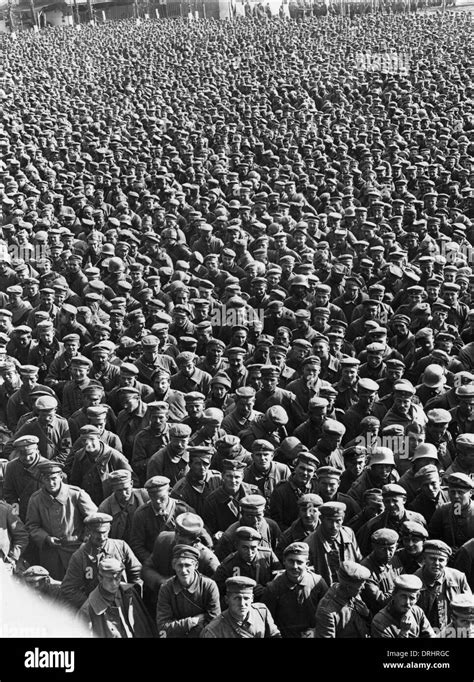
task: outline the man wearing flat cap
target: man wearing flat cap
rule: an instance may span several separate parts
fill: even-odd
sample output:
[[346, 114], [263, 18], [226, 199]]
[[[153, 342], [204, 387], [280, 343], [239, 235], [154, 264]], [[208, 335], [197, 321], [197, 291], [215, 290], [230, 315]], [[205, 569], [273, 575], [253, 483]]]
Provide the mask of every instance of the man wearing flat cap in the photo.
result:
[[197, 368], [195, 363], [197, 359], [195, 355], [188, 350], [179, 354], [176, 359], [176, 363], [178, 367], [178, 372], [171, 377], [170, 385], [172, 389], [187, 393], [190, 391], [197, 391], [202, 393], [206, 396], [209, 392], [210, 384], [212, 378], [211, 375]]
[[298, 455], [294, 463], [294, 467], [292, 475], [285, 481], [281, 481], [275, 488], [270, 498], [270, 515], [278, 524], [283, 532], [298, 518], [298, 500], [302, 495], [315, 492], [315, 478], [316, 470], [319, 464], [318, 459], [308, 451], [302, 451]]
[[454, 552], [474, 536], [474, 505], [472, 501], [472, 492], [474, 484], [471, 478], [463, 473], [452, 473], [443, 479], [448, 488], [449, 502], [436, 509], [432, 517], [428, 527], [430, 538], [435, 538], [443, 541], [449, 545]]
[[99, 506], [98, 511], [112, 517], [111, 526], [109, 537], [122, 540], [130, 544], [131, 532], [133, 517], [137, 509], [149, 499], [147, 491], [143, 488], [133, 488], [132, 472], [130, 468], [113, 470], [108, 475], [108, 484], [111, 490], [111, 494], [102, 501]]
[[123, 448], [123, 452], [128, 461], [132, 459], [135, 436], [148, 425], [149, 421], [148, 405], [141, 399], [139, 389], [131, 387], [123, 387], [119, 389], [120, 400], [122, 400], [123, 408], [119, 413], [117, 417], [116, 431], [122, 443]]
[[161, 369], [156, 369], [152, 376], [152, 386], [154, 393], [143, 400], [147, 404], [151, 402], [165, 402], [169, 405], [168, 421], [179, 423], [183, 422], [188, 418], [188, 414], [187, 408], [188, 404], [185, 400], [186, 396], [179, 391], [174, 390], [170, 388], [170, 374], [167, 370]]
[[146, 477], [150, 478], [153, 476], [166, 476], [170, 481], [170, 485], [173, 486], [190, 470], [188, 464], [189, 460], [187, 451], [192, 428], [185, 424], [171, 424], [168, 429], [169, 438], [169, 442], [162, 447], [157, 449], [147, 462]]
[[370, 626], [370, 612], [361, 596], [362, 589], [370, 576], [370, 570], [355, 561], [347, 560], [341, 563], [337, 571], [338, 582], [331, 585], [317, 607], [315, 634], [315, 638], [369, 638]]
[[203, 638], [244, 639], [268, 638], [267, 639], [281, 638], [281, 635], [267, 607], [260, 603], [254, 603], [253, 591], [256, 585], [253, 579], [243, 576], [231, 577], [226, 580], [226, 597], [227, 609], [205, 627], [200, 636]]
[[159, 638], [198, 638], [205, 626], [221, 613], [217, 584], [212, 579], [202, 575], [198, 572], [199, 558], [199, 549], [185, 544], [176, 544], [173, 548], [172, 568], [175, 575], [167, 580], [162, 586], [158, 594], [158, 601], [156, 611], [156, 619]]
[[283, 561], [284, 571], [267, 584], [261, 600], [268, 606], [276, 624], [280, 629], [283, 638], [306, 638], [314, 636], [314, 628], [316, 624], [316, 611], [319, 603], [328, 590], [328, 586], [321, 576], [309, 570], [309, 546], [303, 542], [292, 542], [283, 551]]
[[250, 386], [243, 386], [235, 390], [234, 397], [234, 407], [225, 415], [221, 426], [226, 433], [237, 436], [240, 432], [246, 429], [257, 417], [262, 416], [261, 412], [254, 410], [256, 390]]
[[243, 482], [244, 472], [246, 465], [243, 461], [225, 458], [222, 462], [222, 482], [220, 486], [209, 494], [204, 503], [203, 512], [203, 519], [207, 527], [216, 540], [220, 539], [224, 532], [233, 524], [239, 520], [241, 511], [241, 500], [248, 495], [258, 494], [259, 490], [257, 486]]
[[121, 387], [133, 386], [139, 389], [141, 399], [145, 401], [149, 396], [153, 394], [153, 390], [148, 383], [142, 383], [137, 380], [138, 373], [138, 369], [135, 364], [128, 362], [122, 362], [119, 369], [120, 371], [118, 383], [114, 388], [107, 392], [107, 404], [117, 413], [121, 410], [121, 405], [118, 392]]
[[115, 558], [104, 557], [98, 564], [98, 586], [94, 588], [78, 612], [80, 618], [85, 621], [93, 635], [100, 638], [114, 639], [119, 638], [149, 638], [156, 637], [156, 628], [153, 620], [147, 612], [135, 586], [122, 582], [124, 565]]
[[101, 560], [105, 558], [115, 558], [123, 564], [123, 575], [124, 581], [141, 586], [141, 565], [129, 546], [125, 541], [109, 537], [112, 521], [112, 517], [101, 512], [97, 512], [88, 516], [84, 520], [87, 535], [87, 539], [74, 553], [69, 562], [66, 573], [62, 581], [60, 593], [63, 599], [75, 609], [79, 609], [92, 591], [98, 584], [98, 568]]
[[362, 557], [354, 532], [348, 527], [343, 525], [344, 517], [346, 510], [346, 505], [341, 502], [332, 501], [322, 504], [319, 508], [320, 522], [316, 530], [307, 537], [305, 541], [309, 547], [309, 560], [315, 571], [322, 576], [328, 585], [332, 585], [337, 579], [337, 572], [341, 563], [346, 560], [353, 561], [360, 561]]
[[169, 412], [169, 405], [164, 401], [152, 401], [147, 404], [147, 414], [149, 422], [147, 426], [136, 434], [133, 444], [133, 449], [131, 461], [132, 468], [138, 477], [141, 487], [148, 477], [146, 472], [148, 463], [153, 455], [170, 443], [170, 426], [167, 420]]
[[372, 550], [369, 555], [362, 560], [361, 564], [367, 567], [371, 573], [362, 593], [363, 598], [369, 608], [374, 615], [388, 603], [394, 586], [394, 582], [397, 576], [404, 572], [402, 564], [396, 554], [399, 537], [397, 532], [387, 528], [383, 528], [374, 532], [371, 537], [371, 544]]
[[39, 565], [31, 565], [21, 574], [21, 580], [29, 589], [34, 590], [36, 596], [42, 600], [56, 602], [60, 601], [60, 582], [52, 579], [46, 569]]
[[176, 372], [176, 364], [173, 358], [166, 354], [160, 353], [159, 344], [159, 338], [152, 334], [147, 334], [141, 340], [141, 345], [143, 352], [134, 363], [137, 369], [137, 380], [142, 383], [146, 384], [150, 384], [156, 371], [162, 369], [172, 374]]
[[70, 466], [68, 479], [71, 484], [80, 487], [88, 493], [98, 506], [110, 493], [109, 474], [113, 471], [120, 469], [131, 470], [131, 466], [122, 453], [106, 444], [102, 439], [100, 429], [91, 424], [80, 428], [80, 437], [82, 446], [74, 454]]
[[199, 551], [198, 566], [199, 573], [212, 578], [220, 562], [210, 548], [211, 540], [205, 528], [201, 517], [193, 513], [185, 512], [177, 517], [174, 531], [162, 531], [156, 539], [151, 554], [143, 565], [143, 576], [145, 587], [145, 596], [147, 605], [152, 607], [156, 606], [156, 598], [161, 586], [173, 575], [172, 561], [173, 557], [173, 548], [177, 545], [184, 545], [191, 546]]
[[372, 621], [371, 634], [372, 638], [395, 638], [399, 639], [416, 638], [426, 639], [435, 637], [435, 634], [423, 611], [417, 603], [422, 587], [422, 582], [417, 575], [402, 574], [396, 578], [392, 596], [388, 604], [376, 614]]
[[319, 495], [312, 493], [308, 493], [301, 496], [298, 500], [298, 517], [281, 536], [275, 551], [280, 561], [283, 556], [283, 551], [287, 546], [293, 542], [300, 542], [305, 541], [310, 534], [315, 531], [319, 524], [320, 520], [319, 507], [323, 504], [323, 500]]
[[375, 531], [385, 527], [393, 530], [400, 534], [402, 524], [407, 521], [413, 521], [426, 527], [426, 522], [423, 516], [405, 508], [406, 498], [406, 490], [397, 484], [387, 484], [382, 487], [382, 494], [384, 506], [384, 511], [363, 525], [357, 534], [357, 540], [363, 555], [366, 556], [370, 551], [370, 538]]
[[221, 562], [213, 577], [218, 586], [222, 599], [225, 593], [225, 582], [228, 577], [239, 575], [255, 579], [254, 597], [259, 601], [262, 596], [265, 585], [272, 579], [274, 574], [281, 566], [271, 547], [262, 544], [262, 534], [253, 526], [240, 525], [234, 530], [232, 540], [232, 551], [220, 557]]
[[442, 487], [439, 468], [433, 463], [423, 465], [415, 475], [415, 479], [419, 487], [419, 492], [411, 502], [407, 505], [407, 509], [414, 511], [422, 515], [429, 524], [436, 509], [449, 502], [449, 495], [446, 487]]
[[38, 446], [39, 440], [37, 436], [27, 436], [14, 439], [12, 445], [12, 452], [13, 458], [6, 465], [4, 476], [3, 497], [8, 504], [16, 506], [17, 512], [23, 522], [26, 522], [26, 513], [29, 500], [32, 494], [40, 488], [40, 471], [37, 465], [48, 460], [40, 455]]
[[47, 459], [64, 463], [68, 456], [71, 446], [71, 440], [69, 428], [67, 421], [61, 417], [57, 416], [58, 403], [55, 397], [45, 395], [36, 399], [34, 406], [34, 410], [37, 415], [28, 421], [15, 432], [15, 439], [25, 436], [36, 436], [38, 439], [38, 447], [41, 455]]
[[203, 445], [199, 446], [188, 446], [186, 452], [189, 459], [188, 469], [187, 473], [178, 480], [172, 489], [171, 496], [185, 502], [195, 509], [197, 514], [202, 515], [205, 501], [209, 494], [220, 486], [221, 482], [221, 475], [219, 471], [210, 468], [211, 462], [213, 455], [214, 449], [208, 446]]
[[450, 604], [454, 596], [460, 594], [466, 594], [471, 595], [471, 590], [467, 582], [465, 574], [458, 570], [447, 566], [449, 559], [452, 555], [452, 550], [443, 540], [434, 540], [430, 539], [425, 541], [423, 549], [423, 565], [414, 575], [420, 578], [422, 585], [417, 603], [423, 610], [428, 620], [433, 628], [442, 628], [446, 627], [451, 617]]
[[264, 365], [261, 370], [262, 374], [262, 388], [256, 393], [255, 400], [255, 406], [257, 410], [264, 412], [273, 406], [280, 406], [287, 412], [289, 420], [288, 425], [289, 429], [294, 428], [304, 421], [304, 411], [302, 407], [299, 403], [295, 394], [287, 390], [278, 387], [278, 382], [280, 374], [280, 369], [272, 365]]
[[130, 545], [142, 565], [153, 551], [154, 543], [158, 535], [163, 531], [172, 531], [176, 526], [176, 520], [179, 515], [185, 512], [195, 512], [192, 508], [184, 502], [170, 497], [170, 480], [163, 476], [154, 476], [146, 481], [144, 488], [148, 491], [149, 500], [136, 510], [133, 518]]
[[224, 416], [223, 411], [214, 407], [210, 407], [205, 409], [202, 415], [202, 426], [194, 433], [190, 436], [190, 444], [194, 446], [202, 445], [206, 445], [210, 447], [215, 447], [216, 443], [222, 438], [225, 437], [226, 433], [221, 427]]
[[91, 360], [81, 355], [75, 355], [70, 362], [70, 380], [65, 382], [63, 389], [62, 400], [62, 413], [65, 418], [69, 418], [78, 410], [83, 407], [83, 390], [93, 382], [88, 375], [92, 364]]
[[7, 425], [12, 432], [15, 432], [20, 417], [32, 411], [34, 406], [34, 402], [30, 396], [31, 392], [34, 388], [39, 388], [44, 389], [45, 393], [54, 397], [54, 391], [50, 388], [38, 383], [38, 374], [39, 370], [36, 366], [24, 365], [19, 367], [18, 371], [22, 382], [20, 388], [13, 393], [8, 400], [6, 407]]
[[273, 461], [275, 452], [275, 448], [273, 444], [262, 439], [258, 439], [253, 442], [251, 451], [252, 463], [246, 469], [244, 473], [244, 481], [256, 485], [268, 503], [271, 495], [277, 484], [288, 479], [292, 473], [289, 467], [284, 464]]
[[39, 464], [38, 468], [41, 476], [41, 488], [32, 494], [28, 503], [26, 519], [26, 527], [29, 534], [39, 551], [39, 563], [49, 571], [53, 579], [61, 580], [64, 576], [70, 559], [75, 550], [80, 546], [84, 535], [84, 517], [96, 512], [97, 508], [87, 493], [78, 487], [69, 485], [63, 482], [62, 477], [63, 467], [60, 463], [48, 460]]

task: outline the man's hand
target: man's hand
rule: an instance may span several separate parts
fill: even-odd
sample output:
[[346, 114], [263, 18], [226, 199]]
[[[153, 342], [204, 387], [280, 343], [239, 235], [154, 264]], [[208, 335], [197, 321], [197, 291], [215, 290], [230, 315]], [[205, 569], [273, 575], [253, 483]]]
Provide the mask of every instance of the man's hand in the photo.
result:
[[61, 539], [53, 536], [49, 536], [46, 541], [46, 542], [48, 545], [49, 546], [60, 546], [61, 544]]

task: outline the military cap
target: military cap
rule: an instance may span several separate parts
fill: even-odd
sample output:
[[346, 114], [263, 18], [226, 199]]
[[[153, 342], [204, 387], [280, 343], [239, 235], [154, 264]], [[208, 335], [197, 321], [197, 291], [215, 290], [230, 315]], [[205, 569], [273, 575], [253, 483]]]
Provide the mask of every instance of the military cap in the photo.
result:
[[18, 371], [21, 377], [36, 377], [39, 371], [39, 368], [35, 366], [31, 365], [23, 365], [18, 368]]
[[98, 382], [92, 381], [88, 384], [88, 385], [81, 389], [81, 393], [85, 395], [99, 395], [103, 393], [104, 389], [103, 385]]
[[366, 447], [361, 445], [354, 445], [344, 449], [342, 453], [344, 460], [349, 459], [353, 457], [367, 457], [368, 452]]
[[379, 385], [374, 381], [368, 378], [360, 378], [358, 383], [359, 389], [361, 389], [365, 391], [376, 392], [379, 390]]
[[234, 536], [239, 540], [256, 541], [262, 541], [262, 536], [259, 531], [254, 528], [247, 526], [241, 526], [236, 529]]
[[[209, 348], [210, 347], [218, 347], [224, 350], [225, 349], [225, 345], [220, 339], [212, 338], [207, 342], [206, 346]], [[212, 326], [209, 321], [208, 326], [210, 327]]]
[[[12, 318], [13, 316], [13, 315], [12, 311], [3, 308], [1, 309], [0, 310], [0, 316]], [[0, 257], [0, 261], [1, 263], [1, 259]]]
[[145, 350], [156, 348], [159, 344], [159, 340], [156, 336], [152, 335], [146, 335], [141, 341], [142, 348]]
[[471, 622], [474, 618], [474, 596], [471, 594], [462, 593], [453, 595], [450, 601], [450, 606], [452, 614], [461, 618], [470, 620]]
[[404, 380], [400, 381], [394, 385], [393, 390], [394, 392], [399, 393], [407, 394], [413, 396], [416, 392], [414, 386], [408, 381]]
[[397, 314], [392, 317], [392, 323], [398, 322], [406, 325], [409, 326], [411, 322], [410, 318], [406, 315], [401, 314]]
[[80, 355], [76, 355], [78, 356], [74, 356], [71, 360], [71, 366], [80, 367], [85, 367], [89, 369], [92, 367], [92, 361], [88, 358], [84, 356]]
[[405, 432], [404, 426], [400, 424], [391, 424], [386, 426], [381, 430], [382, 435], [401, 436], [403, 436]]
[[107, 480], [111, 483], [112, 488], [117, 489], [122, 487], [127, 486], [132, 483], [132, 471], [124, 469], [121, 469], [110, 472]]
[[99, 512], [94, 513], [89, 515], [84, 518], [84, 524], [89, 525], [94, 525], [111, 524], [114, 518], [108, 514]]
[[126, 387], [122, 387], [118, 388], [118, 393], [122, 396], [127, 395], [131, 396], [132, 395], [140, 396], [140, 391], [137, 387], [131, 386], [124, 386]]
[[165, 401], [152, 401], [154, 402], [147, 403], [147, 410], [150, 412], [156, 412], [164, 414], [167, 414], [169, 410], [169, 404]]
[[84, 437], [87, 436], [96, 436], [100, 437], [101, 433], [98, 427], [91, 424], [86, 424], [79, 428], [80, 435]]
[[185, 558], [192, 559], [198, 562], [200, 558], [200, 550], [196, 547], [190, 545], [182, 544], [177, 544], [173, 546], [172, 555], [172, 559], [175, 560]]
[[129, 363], [125, 362], [120, 365], [120, 370], [121, 374], [132, 376], [137, 376], [139, 372], [138, 368], [133, 363]]
[[192, 404], [205, 401], [205, 397], [202, 393], [195, 391], [188, 393], [184, 395], [184, 399], [186, 404]]
[[368, 504], [370, 502], [374, 502], [383, 503], [382, 489], [377, 488], [371, 488], [364, 491], [363, 496], [363, 500], [364, 504]]
[[283, 551], [283, 556], [286, 557], [290, 555], [296, 555], [308, 558], [309, 554], [309, 545], [304, 542], [291, 542]]
[[91, 406], [86, 409], [86, 414], [88, 418], [99, 417], [107, 415], [107, 414], [109, 410], [108, 406], [104, 404], [103, 404], [95, 406]]
[[382, 496], [385, 498], [402, 496], [407, 497], [407, 493], [405, 489], [401, 486], [396, 484], [387, 484], [382, 487]]
[[175, 523], [177, 532], [183, 534], [194, 537], [198, 537], [203, 532], [204, 526], [203, 519], [197, 514], [190, 512], [184, 512], [176, 517]]
[[302, 363], [301, 364], [302, 367], [309, 366], [319, 366], [321, 365], [321, 361], [319, 357], [314, 355], [311, 355], [304, 359]]
[[178, 423], [174, 423], [169, 425], [169, 436], [173, 438], [183, 438], [190, 437], [192, 430], [187, 424]]
[[24, 452], [28, 452], [35, 451], [38, 447], [39, 442], [39, 438], [33, 435], [26, 435], [18, 438], [13, 441], [13, 447], [17, 450], [21, 450]]
[[457, 436], [456, 441], [456, 448], [464, 452], [469, 452], [474, 449], [474, 434], [468, 433], [464, 433]]
[[213, 454], [213, 448], [209, 446], [199, 445], [201, 446], [193, 446], [187, 448], [187, 453], [190, 461], [196, 459], [204, 460], [205, 461], [210, 462], [212, 458]]
[[263, 365], [261, 369], [261, 371], [262, 377], [266, 376], [267, 377], [279, 377], [281, 372], [280, 368], [275, 365], [269, 365]]
[[415, 474], [415, 478], [419, 481], [420, 485], [427, 482], [434, 480], [439, 480], [439, 471], [436, 465], [432, 464], [429, 464], [424, 466]]
[[244, 576], [240, 576], [234, 577], [227, 578], [225, 582], [226, 588], [226, 593], [252, 593], [257, 584], [255, 580]]
[[319, 495], [312, 493], [307, 493], [302, 495], [302, 496], [298, 498], [297, 503], [298, 507], [302, 507], [313, 506], [319, 507], [323, 504], [323, 500]]
[[442, 423], [449, 424], [452, 420], [451, 414], [446, 410], [438, 408], [430, 410], [426, 413], [428, 420], [433, 423]]
[[109, 557], [105, 557], [99, 561], [98, 567], [99, 569], [99, 573], [121, 573], [125, 569], [125, 565], [119, 560], [115, 558]]
[[[329, 384], [326, 386], [323, 385], [320, 389], [319, 394], [320, 399], [324, 399], [327, 397], [332, 396], [334, 397], [338, 395], [337, 391], [334, 387]], [[312, 399], [310, 399], [310, 405]]]
[[324, 466], [318, 468], [316, 473], [318, 480], [330, 479], [334, 479], [338, 481], [341, 479], [342, 471], [332, 466]]
[[428, 443], [420, 443], [415, 449], [412, 460], [413, 462], [420, 459], [425, 458], [434, 459], [432, 460], [438, 461], [438, 451], [435, 445]]
[[273, 405], [266, 410], [265, 415], [274, 425], [280, 425], [285, 426], [288, 422], [288, 415], [285, 409], [278, 405]]
[[39, 398], [35, 401], [35, 409], [40, 410], [48, 410], [48, 411], [56, 409], [58, 406], [58, 401], [52, 396], [46, 395], [48, 396], [43, 396]]
[[23, 294], [23, 290], [21, 286], [17, 285], [15, 285], [7, 287], [6, 292], [8, 294], [21, 295]]
[[371, 466], [380, 464], [387, 465], [395, 466], [394, 456], [392, 450], [386, 447], [377, 447], [372, 450], [368, 466], [371, 467]]
[[423, 328], [419, 330], [418, 330], [415, 335], [415, 340], [418, 340], [424, 338], [429, 338], [433, 337], [433, 330], [430, 328]]
[[63, 464], [52, 460], [47, 460], [39, 463], [38, 466], [41, 475], [49, 475], [53, 473], [62, 472], [64, 468]]
[[222, 464], [221, 464], [223, 472], [228, 471], [243, 471], [247, 465], [243, 462], [238, 460], [234, 460], [226, 458], [222, 460]]
[[236, 389], [235, 394], [236, 400], [246, 398], [251, 398], [255, 397], [256, 393], [255, 389], [253, 387], [247, 386], [243, 386], [245, 387], [240, 387]]
[[333, 434], [338, 435], [342, 437], [345, 434], [346, 430], [345, 426], [340, 422], [336, 420], [332, 419], [326, 419], [322, 425], [322, 429], [323, 433], [329, 434]]
[[345, 561], [340, 564], [338, 571], [338, 576], [340, 581], [351, 582], [363, 582], [370, 578], [371, 573], [369, 569], [362, 565], [352, 561]]
[[424, 542], [423, 551], [426, 552], [444, 555], [448, 557], [452, 556], [452, 549], [446, 543], [441, 540], [437, 539], [429, 539]]
[[50, 577], [49, 571], [45, 567], [38, 565], [33, 565], [24, 571], [22, 576], [24, 580], [30, 581], [34, 581], [39, 580]]
[[345, 514], [346, 510], [346, 504], [341, 502], [332, 501], [323, 503], [319, 508], [321, 515], [328, 518], [343, 518]]
[[153, 476], [145, 482], [144, 486], [147, 490], [151, 490], [164, 488], [169, 487], [170, 483], [170, 479], [164, 476]]
[[428, 532], [425, 527], [421, 524], [414, 521], [403, 521], [401, 528], [401, 533], [402, 537], [407, 537], [411, 536], [418, 537], [423, 539], [428, 538]]
[[401, 591], [418, 592], [423, 586], [421, 579], [417, 576], [413, 574], [401, 574], [394, 579], [394, 592]]
[[266, 501], [262, 495], [254, 494], [243, 496], [240, 501], [241, 511], [257, 511], [265, 509]]
[[454, 489], [470, 490], [474, 489], [474, 483], [470, 477], [467, 474], [455, 472], [457, 473], [452, 473], [446, 477], [446, 482], [449, 488]]
[[361, 363], [360, 364], [360, 360], [357, 359], [352, 357], [348, 357], [346, 358], [342, 358], [340, 362], [340, 366], [343, 367], [359, 367]]
[[[275, 344], [271, 346], [270, 351], [270, 355], [271, 357], [277, 355], [286, 356], [288, 353], [289, 349], [286, 347], [282, 345], [278, 344]], [[303, 364], [304, 366], [304, 361]]]
[[273, 453], [275, 449], [274, 445], [268, 441], [264, 439], [257, 439], [252, 443], [252, 447], [251, 449], [254, 454], [270, 452]]
[[202, 418], [204, 423], [220, 426], [222, 422], [224, 417], [224, 413], [220, 409], [216, 408], [207, 408], [203, 413]]
[[382, 528], [377, 530], [371, 535], [371, 539], [372, 543], [382, 546], [389, 546], [398, 544], [399, 537], [398, 533], [392, 529], [386, 528]]

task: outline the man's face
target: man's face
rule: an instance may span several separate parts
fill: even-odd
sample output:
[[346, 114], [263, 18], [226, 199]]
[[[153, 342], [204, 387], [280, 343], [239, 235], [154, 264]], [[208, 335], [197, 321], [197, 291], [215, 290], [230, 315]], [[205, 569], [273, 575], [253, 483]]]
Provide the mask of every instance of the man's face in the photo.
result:
[[439, 580], [442, 576], [447, 565], [448, 557], [444, 554], [436, 552], [427, 551], [423, 553], [423, 562], [424, 570], [431, 580]]
[[100, 441], [99, 436], [91, 434], [84, 438], [84, 448], [85, 452], [93, 454], [98, 452], [100, 448]]
[[188, 403], [186, 406], [186, 410], [189, 416], [193, 419], [197, 419], [202, 415], [204, 408], [204, 404], [203, 400], [198, 402]]
[[169, 489], [161, 488], [159, 489], [152, 489], [148, 491], [150, 500], [155, 513], [160, 514], [164, 513], [169, 501]]
[[428, 499], [432, 500], [436, 499], [440, 491], [440, 480], [438, 475], [432, 477], [420, 486], [421, 490]]
[[385, 510], [387, 511], [389, 518], [398, 519], [402, 518], [405, 512], [405, 498], [402, 495], [398, 496], [384, 497], [384, 502]]
[[308, 569], [308, 560], [297, 554], [288, 554], [284, 559], [283, 564], [287, 575], [291, 582], [298, 583], [303, 579], [304, 575]]
[[253, 600], [253, 594], [250, 592], [233, 592], [226, 595], [226, 599], [230, 615], [239, 622], [245, 620], [249, 613]]
[[72, 365], [70, 369], [72, 379], [76, 382], [79, 383], [83, 382], [87, 378], [88, 370], [87, 368], [82, 366]]
[[200, 481], [204, 480], [206, 473], [210, 467], [210, 462], [197, 457], [190, 460], [189, 467], [190, 474], [193, 480]]
[[89, 536], [92, 546], [99, 549], [104, 547], [107, 540], [109, 536], [110, 528], [110, 523], [105, 523], [103, 524], [97, 524], [92, 526], [89, 532]]
[[325, 502], [333, 499], [337, 492], [339, 486], [339, 482], [334, 478], [325, 477], [320, 479], [317, 484], [318, 494], [322, 497]]
[[183, 437], [171, 436], [170, 441], [170, 446], [174, 453], [182, 455], [185, 451], [188, 446], [189, 441], [189, 437]]
[[25, 467], [29, 467], [36, 459], [39, 454], [39, 451], [37, 447], [28, 448], [27, 449], [23, 448], [19, 451], [18, 456], [20, 461]]
[[320, 515], [317, 506], [313, 504], [300, 505], [298, 513], [303, 525], [306, 529], [310, 528], [314, 528], [318, 525]]
[[223, 486], [227, 493], [231, 495], [235, 495], [240, 488], [243, 480], [243, 472], [240, 470], [236, 471], [232, 470], [226, 470], [222, 475]]
[[373, 548], [374, 556], [376, 560], [380, 565], [384, 565], [389, 563], [393, 557], [395, 553], [397, 547], [396, 543], [388, 545], [383, 545], [375, 544]]
[[245, 563], [250, 564], [256, 559], [258, 551], [259, 544], [259, 540], [247, 540], [241, 539], [237, 541], [237, 551], [238, 555]]
[[264, 518], [264, 512], [263, 508], [257, 508], [259, 509], [254, 509], [242, 511], [241, 515], [242, 525], [248, 526], [254, 528], [258, 530]]
[[341, 378], [344, 384], [349, 385], [349, 386], [354, 385], [357, 380], [358, 376], [358, 371], [356, 367], [343, 367], [341, 373]]
[[388, 483], [392, 470], [392, 466], [388, 464], [375, 464], [370, 467], [371, 477], [374, 481], [377, 481], [379, 485], [376, 487], [381, 487], [387, 483]]
[[58, 493], [61, 487], [62, 481], [61, 472], [54, 472], [42, 476], [42, 482], [43, 486], [47, 493], [54, 496]]
[[421, 537], [413, 535], [402, 535], [402, 541], [403, 547], [409, 555], [414, 556], [418, 556], [422, 553], [423, 549], [424, 539]]
[[376, 400], [377, 392], [366, 390], [359, 387], [359, 405], [363, 408], [367, 410], [373, 406]]
[[398, 393], [394, 393], [394, 406], [399, 413], [403, 415], [408, 415], [412, 404], [412, 400], [411, 396], [404, 394]]
[[182, 365], [181, 364], [180, 370], [183, 375], [187, 377], [191, 377], [195, 369], [195, 365], [193, 361], [189, 361]]
[[273, 457], [273, 453], [270, 451], [263, 451], [252, 454], [252, 459], [254, 464], [257, 471], [261, 473], [265, 473], [270, 470]]
[[278, 379], [276, 376], [272, 375], [265, 375], [263, 376], [262, 377], [262, 387], [265, 391], [270, 392], [274, 392], [276, 388], [278, 383]]
[[343, 523], [343, 519], [342, 515], [334, 517], [321, 516], [321, 526], [323, 533], [327, 538], [332, 539], [337, 537], [342, 527]]
[[119, 505], [125, 505], [131, 498], [133, 489], [132, 482], [124, 484], [119, 488], [115, 488], [114, 495]]
[[114, 595], [118, 592], [122, 578], [122, 571], [114, 572], [110, 571], [102, 572], [99, 569], [99, 583], [102, 589], [106, 592], [110, 594]]
[[297, 485], [301, 487], [306, 487], [314, 476], [316, 471], [315, 467], [309, 464], [303, 462], [299, 462], [296, 466], [294, 472], [294, 479]]
[[392, 601], [395, 612], [401, 615], [404, 615], [410, 612], [416, 604], [418, 598], [419, 592], [415, 592], [403, 590], [398, 590], [394, 592], [392, 597]]
[[457, 504], [462, 508], [468, 507], [471, 499], [471, 491], [461, 488], [448, 487], [449, 498], [454, 509]]
[[195, 578], [198, 562], [194, 559], [184, 557], [173, 559], [172, 565], [181, 586], [188, 587], [192, 584]]
[[361, 474], [365, 467], [366, 459], [365, 455], [361, 455], [359, 456], [351, 457], [346, 460], [345, 465], [347, 470], [351, 472], [354, 476], [358, 477]]

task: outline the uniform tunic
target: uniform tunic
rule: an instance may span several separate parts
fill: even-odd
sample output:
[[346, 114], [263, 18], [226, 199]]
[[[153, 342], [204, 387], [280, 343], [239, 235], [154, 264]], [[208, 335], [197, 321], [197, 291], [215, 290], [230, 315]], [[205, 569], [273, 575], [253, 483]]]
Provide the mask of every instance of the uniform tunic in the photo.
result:
[[124, 506], [120, 505], [114, 493], [110, 495], [100, 503], [98, 510], [103, 513], [109, 514], [113, 519], [110, 530], [109, 537], [123, 540], [130, 545], [132, 523], [134, 514], [138, 508], [149, 500], [147, 489], [133, 489], [131, 497]]
[[339, 583], [335, 583], [329, 589], [319, 603], [316, 614], [315, 638], [369, 638], [370, 626], [370, 613], [366, 605], [359, 596], [348, 600], [340, 594]]
[[435, 636], [430, 624], [423, 611], [419, 606], [413, 606], [410, 612], [412, 620], [412, 624], [409, 630], [402, 635], [400, 625], [401, 615], [394, 612], [393, 607], [389, 604], [377, 613], [372, 621], [371, 632], [372, 638], [434, 638]]
[[169, 530], [174, 530], [176, 517], [185, 512], [194, 512], [194, 509], [184, 502], [169, 498], [167, 506], [163, 514], [159, 515], [155, 513], [150, 500], [138, 508], [133, 517], [131, 537], [131, 547], [142, 564], [151, 555], [156, 538], [162, 531]]
[[249, 613], [244, 622], [242, 623], [237, 622], [230, 614], [228, 610], [225, 611], [205, 627], [200, 636], [202, 638], [242, 639], [269, 638], [281, 638], [281, 634], [274, 622], [270, 612], [266, 606], [260, 603], [251, 605]]
[[[159, 592], [156, 614], [158, 637], [163, 638], [180, 638], [185, 637], [198, 638], [204, 626], [220, 615], [219, 595], [216, 583], [210, 578], [202, 576], [198, 571], [193, 582], [187, 589], [180, 585], [177, 577], [173, 577], [163, 584]], [[201, 614], [205, 614], [205, 624], [195, 627], [192, 618]]]

